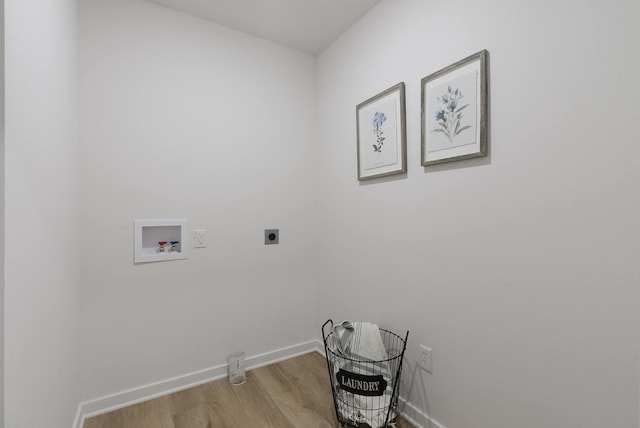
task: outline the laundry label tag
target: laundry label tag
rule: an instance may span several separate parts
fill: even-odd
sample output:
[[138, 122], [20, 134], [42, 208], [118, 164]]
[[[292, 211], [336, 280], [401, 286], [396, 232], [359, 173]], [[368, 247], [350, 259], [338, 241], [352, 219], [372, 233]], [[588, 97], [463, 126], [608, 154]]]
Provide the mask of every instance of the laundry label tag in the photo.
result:
[[345, 391], [364, 396], [380, 396], [384, 394], [387, 384], [382, 375], [377, 375], [373, 376], [354, 373], [341, 369], [340, 369], [336, 375], [336, 379], [341, 388]]

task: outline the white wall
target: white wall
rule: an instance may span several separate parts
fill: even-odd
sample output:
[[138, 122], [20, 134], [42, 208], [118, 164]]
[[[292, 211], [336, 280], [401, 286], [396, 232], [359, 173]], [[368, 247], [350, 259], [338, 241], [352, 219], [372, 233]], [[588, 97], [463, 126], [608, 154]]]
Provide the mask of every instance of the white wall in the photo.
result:
[[[640, 61], [632, 41], [640, 37], [635, 20], [640, 10], [637, 1], [589, 2], [510, 2], [498, 0], [446, 2], [397, 0], [384, 1], [318, 58], [319, 164], [323, 173], [319, 182], [318, 230], [333, 232], [319, 235], [322, 292], [317, 323], [328, 318], [376, 319], [395, 330], [411, 329], [404, 394], [412, 404], [448, 428], [589, 428], [638, 426], [638, 368], [640, 248], [637, 220], [640, 216], [640, 130], [638, 126], [640, 86], [636, 77]], [[420, 167], [420, 78], [482, 49], [490, 50], [490, 155], [486, 158], [427, 168]], [[402, 80], [407, 84], [408, 175], [362, 183], [356, 181], [355, 105]], [[419, 343], [434, 348], [433, 375], [415, 369]]]
[[4, 258], [5, 205], [4, 207], [5, 195], [4, 187], [5, 167], [4, 157], [5, 147], [5, 93], [4, 89], [5, 81], [5, 73], [4, 60], [5, 56], [4, 35], [5, 31], [4, 16], [4, 1], [0, 1], [0, 24], [1, 28], [0, 35], [0, 138], [0, 363], [0, 427], [4, 427], [4, 350], [5, 346], [4, 341], [4, 285], [5, 281]]
[[5, 126], [4, 169], [5, 174], [4, 263], [4, 426], [8, 428], [21, 427], [70, 427], [79, 401], [79, 366], [77, 332], [79, 303], [78, 270], [78, 178], [76, 76], [77, 59], [76, 0], [21, 0], [5, 2]]
[[[81, 3], [80, 52], [81, 96], [82, 338], [82, 400], [88, 400], [225, 363], [228, 353], [243, 349], [247, 357], [309, 340], [317, 336], [312, 312], [316, 293], [313, 254], [315, 192], [314, 135], [318, 128], [315, 119], [315, 58], [154, 4], [132, 0], [88, 0]], [[147, 218], [188, 218], [190, 230], [207, 229], [209, 245], [204, 250], [191, 247], [189, 260], [133, 265], [133, 220]], [[264, 246], [263, 229], [280, 228], [280, 245]]]

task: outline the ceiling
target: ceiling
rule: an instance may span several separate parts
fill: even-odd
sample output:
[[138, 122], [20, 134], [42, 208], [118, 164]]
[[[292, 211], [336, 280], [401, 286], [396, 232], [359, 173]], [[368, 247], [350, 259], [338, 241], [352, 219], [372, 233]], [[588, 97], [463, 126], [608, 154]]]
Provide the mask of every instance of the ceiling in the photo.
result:
[[243, 32], [247, 33], [316, 55], [326, 48], [341, 34], [377, 4], [381, 0], [151, 0], [152, 2], [185, 12]]

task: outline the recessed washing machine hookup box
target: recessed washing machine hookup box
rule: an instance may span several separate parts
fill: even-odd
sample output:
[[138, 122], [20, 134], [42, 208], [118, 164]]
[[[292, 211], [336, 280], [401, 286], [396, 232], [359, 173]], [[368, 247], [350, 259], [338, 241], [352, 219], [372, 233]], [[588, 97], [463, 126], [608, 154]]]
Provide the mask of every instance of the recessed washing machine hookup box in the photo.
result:
[[149, 220], [134, 220], [134, 263], [140, 263], [184, 259], [188, 259], [187, 228], [187, 219], [172, 219], [160, 220], [153, 219]]

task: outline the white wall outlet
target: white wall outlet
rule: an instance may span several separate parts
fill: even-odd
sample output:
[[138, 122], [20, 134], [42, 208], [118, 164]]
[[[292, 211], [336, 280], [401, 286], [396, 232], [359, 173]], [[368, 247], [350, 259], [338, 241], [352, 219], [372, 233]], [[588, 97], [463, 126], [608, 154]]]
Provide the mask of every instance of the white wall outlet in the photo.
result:
[[432, 349], [429, 348], [423, 345], [420, 345], [420, 350], [418, 362], [419, 366], [430, 373], [432, 373]]
[[205, 248], [206, 246], [206, 230], [196, 230], [194, 234], [195, 247], [198, 248]]

